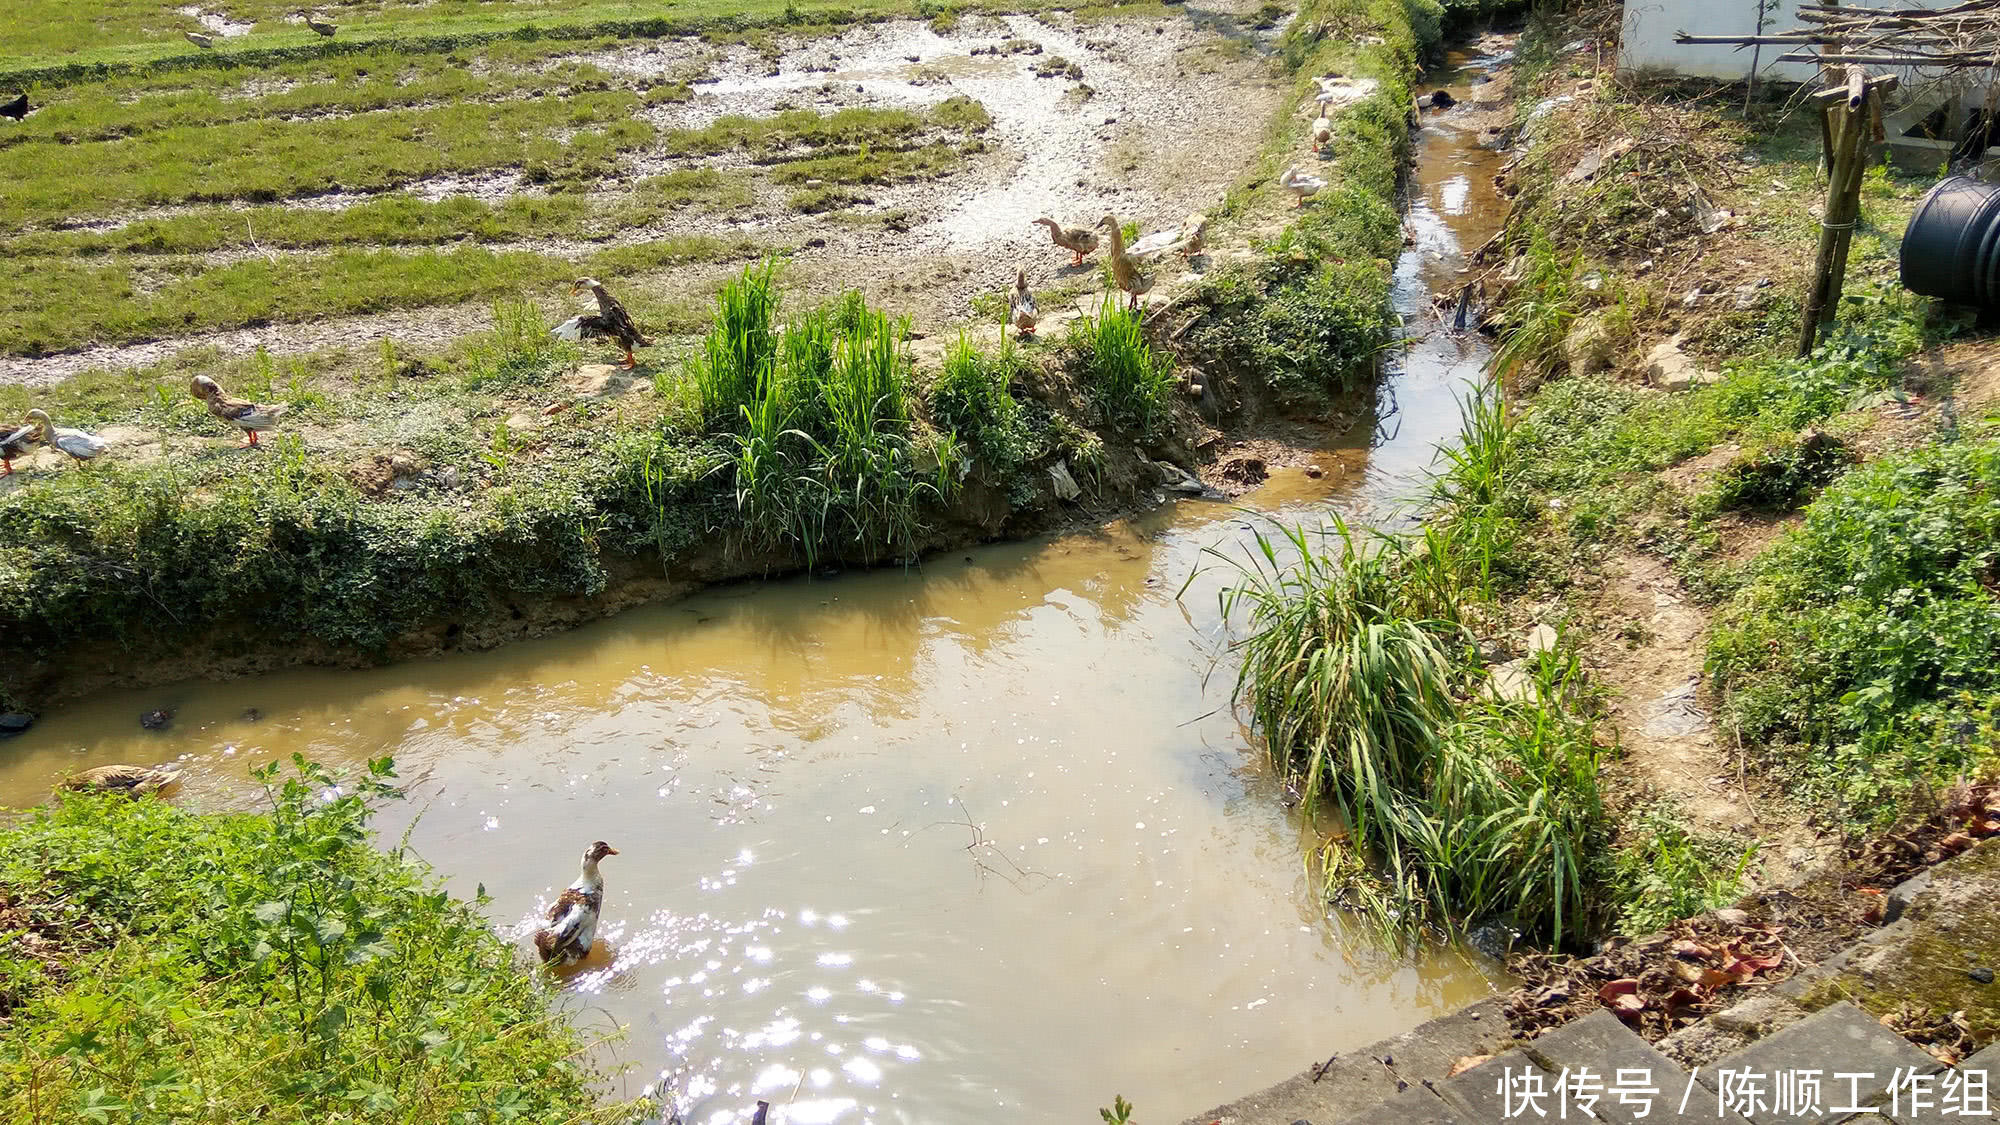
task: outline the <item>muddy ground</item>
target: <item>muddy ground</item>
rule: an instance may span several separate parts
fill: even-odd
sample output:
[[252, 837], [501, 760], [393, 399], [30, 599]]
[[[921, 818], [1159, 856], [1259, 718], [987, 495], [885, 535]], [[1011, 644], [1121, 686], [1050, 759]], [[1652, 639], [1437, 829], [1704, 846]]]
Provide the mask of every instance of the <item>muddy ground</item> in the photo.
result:
[[[1086, 225], [1110, 213], [1147, 231], [1176, 228], [1189, 213], [1214, 208], [1257, 153], [1283, 92], [1268, 52], [1279, 27], [1252, 28], [1254, 5], [1231, 0], [1209, 8], [1181, 7], [1169, 18], [1081, 22], [1066, 14], [964, 17], [947, 33], [913, 20], [860, 27], [838, 36], [779, 40], [777, 57], [746, 47], [718, 48], [695, 39], [629, 46], [580, 57], [611, 70], [675, 81], [697, 74], [692, 100], [646, 107], [642, 112], [663, 128], [696, 128], [729, 114], [761, 116], [799, 107], [827, 113], [854, 106], [925, 109], [957, 95], [978, 100], [994, 120], [963, 169], [936, 181], [855, 189], [866, 200], [837, 213], [806, 215], [786, 207], [787, 188], [758, 177], [752, 204], [719, 212], [688, 207], [660, 226], [603, 232], [609, 245], [674, 235], [712, 234], [795, 251], [791, 288], [801, 302], [853, 287], [932, 332], [971, 315], [975, 296], [1000, 292], [1023, 267], [1037, 291], [1088, 292], [1100, 288], [1096, 258], [1076, 267], [1031, 220], [1047, 214], [1069, 225]], [[371, 348], [386, 337], [410, 351], [430, 350], [488, 323], [486, 302], [298, 324], [274, 324], [40, 357], [0, 358], [0, 381], [39, 386], [89, 368], [143, 366], [195, 345], [290, 354], [342, 347]], [[620, 289], [699, 305], [734, 265], [710, 263], [614, 281]], [[403, 190], [429, 200], [464, 193], [490, 201], [541, 190], [512, 173], [415, 183]], [[642, 150], [597, 190], [614, 195], [639, 179], [684, 167], [748, 168], [741, 158], [676, 158]], [[351, 194], [292, 201], [296, 207], [339, 208], [373, 197]], [[568, 316], [571, 304], [561, 292], [529, 295], [554, 315]], [[584, 247], [552, 241], [491, 246], [566, 254]]]

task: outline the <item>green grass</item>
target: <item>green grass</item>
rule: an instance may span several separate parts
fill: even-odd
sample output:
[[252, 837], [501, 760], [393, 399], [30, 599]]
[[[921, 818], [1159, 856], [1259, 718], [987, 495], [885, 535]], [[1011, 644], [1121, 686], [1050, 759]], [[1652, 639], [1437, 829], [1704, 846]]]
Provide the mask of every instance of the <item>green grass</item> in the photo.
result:
[[[247, 121], [211, 126], [170, 125], [116, 141], [69, 145], [47, 140], [0, 148], [0, 174], [11, 186], [0, 206], [0, 230], [119, 213], [133, 208], [230, 200], [267, 202], [332, 191], [380, 191], [437, 176], [519, 168], [530, 181], [597, 178], [617, 169], [619, 155], [654, 140], [654, 127], [633, 115], [638, 100], [626, 91], [504, 103], [459, 103], [382, 111], [349, 118]], [[76, 184], [89, 183], [89, 195], [79, 199]], [[557, 129], [569, 132], [566, 142], [550, 138]]]
[[1884, 458], [1847, 474], [1807, 508], [1800, 530], [1780, 541], [1759, 564], [1752, 582], [1732, 601], [1710, 645], [1709, 671], [1728, 704], [1728, 717], [1746, 738], [1774, 746], [1775, 764], [1857, 823], [1880, 826], [1926, 788], [2000, 767], [2000, 599], [1995, 543], [2000, 541], [2000, 441], [1988, 434]]
[[[872, 558], [904, 558], [913, 553], [927, 508], [950, 503], [961, 481], [959, 442], [950, 432], [921, 435], [916, 429], [906, 350], [908, 326], [866, 306], [858, 292], [807, 312], [780, 328], [776, 321], [778, 264], [767, 259], [727, 285], [718, 297], [715, 325], [679, 379], [691, 392], [705, 430], [726, 436], [734, 448], [734, 493], [737, 509], [754, 545], [799, 550], [809, 567], [830, 548]], [[675, 393], [667, 377], [661, 377], [662, 394]]]
[[1598, 756], [1580, 667], [1572, 654], [1547, 653], [1532, 666], [1533, 695], [1523, 703], [1476, 697], [1482, 671], [1462, 616], [1477, 594], [1476, 573], [1449, 530], [1414, 538], [1356, 535], [1337, 520], [1316, 534], [1294, 527], [1273, 538], [1258, 534], [1256, 552], [1241, 560], [1229, 557], [1241, 579], [1222, 596], [1223, 613], [1247, 617], [1236, 692], [1249, 707], [1275, 761], [1312, 802], [1330, 799], [1344, 828], [1326, 846], [1322, 857], [1330, 893], [1402, 936], [1498, 921], [1534, 939], [1558, 943], [1593, 931], [1608, 907], [1600, 859], [1609, 831], [1597, 785]]
[[548, 1008], [549, 992], [515, 964], [513, 952], [472, 905], [451, 899], [428, 868], [402, 849], [379, 850], [367, 824], [374, 805], [395, 795], [390, 760], [374, 761], [362, 777], [338, 779], [296, 757], [292, 772], [256, 771], [269, 803], [263, 813], [202, 815], [156, 800], [71, 796], [0, 832], [0, 895], [61, 951], [53, 973], [16, 932], [0, 935], [0, 1116], [23, 1125], [79, 1121], [320, 1122], [336, 1120], [637, 1121], [644, 1105], [598, 1102], [595, 1076], [576, 1061], [585, 1039]]
[[251, 324], [307, 322], [323, 318], [456, 303], [533, 288], [553, 289], [586, 273], [617, 277], [692, 262], [748, 257], [756, 248], [701, 236], [686, 236], [597, 251], [578, 261], [530, 252], [497, 252], [473, 246], [449, 251], [342, 250], [303, 258], [253, 259], [209, 269], [189, 260], [157, 264], [148, 272], [151, 292], [142, 292], [140, 271], [129, 265], [94, 266], [65, 260], [35, 260], [30, 268], [0, 276], [0, 349], [12, 354], [37, 355], [95, 345], [119, 344]]
[[1065, 344], [1070, 368], [1107, 419], [1116, 427], [1143, 434], [1158, 433], [1171, 422], [1173, 379], [1171, 355], [1153, 350], [1144, 338], [1138, 314], [1124, 308], [1115, 288], [1106, 298], [1097, 315], [1074, 322]]

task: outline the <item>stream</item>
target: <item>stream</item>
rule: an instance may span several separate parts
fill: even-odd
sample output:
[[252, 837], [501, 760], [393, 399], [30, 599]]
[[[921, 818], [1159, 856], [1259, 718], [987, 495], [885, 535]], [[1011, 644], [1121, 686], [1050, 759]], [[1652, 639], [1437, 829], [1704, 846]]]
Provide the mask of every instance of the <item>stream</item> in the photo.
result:
[[[1327, 911], [1307, 862], [1323, 831], [1296, 812], [1228, 701], [1234, 672], [1216, 599], [1228, 576], [1203, 549], [1237, 553], [1250, 544], [1252, 518], [1230, 505], [1186, 501], [1092, 532], [943, 556], [916, 568], [732, 586], [502, 650], [362, 671], [308, 671], [99, 696], [55, 714], [0, 750], [0, 806], [36, 804], [59, 775], [97, 764], [185, 759], [189, 779], [176, 801], [207, 809], [251, 806], [250, 767], [297, 751], [341, 770], [390, 753], [411, 793], [377, 820], [386, 839], [404, 836], [460, 896], [485, 888], [494, 924], [521, 944], [595, 838], [612, 843], [600, 948], [565, 985], [575, 1020], [591, 1033], [628, 1029], [602, 1051], [615, 1095], [659, 1091], [689, 1124], [747, 1121], [756, 1098], [774, 1103], [773, 1123], [1083, 1121], [1123, 1093], [1147, 1120], [1173, 1120], [1480, 998], [1506, 982], [1497, 965], [1471, 951], [1383, 952], [1359, 924]], [[1430, 306], [1505, 213], [1490, 184], [1499, 154], [1479, 148], [1465, 107], [1425, 116], [1394, 298], [1412, 336], [1372, 418], [1316, 456], [1321, 475], [1282, 470], [1240, 503], [1285, 519], [1384, 523], [1459, 425], [1456, 398], [1484, 370], [1484, 342], [1447, 331]], [[1458, 54], [1433, 79], [1460, 94], [1489, 61]], [[137, 717], [158, 707], [177, 713], [168, 730], [142, 731]]]

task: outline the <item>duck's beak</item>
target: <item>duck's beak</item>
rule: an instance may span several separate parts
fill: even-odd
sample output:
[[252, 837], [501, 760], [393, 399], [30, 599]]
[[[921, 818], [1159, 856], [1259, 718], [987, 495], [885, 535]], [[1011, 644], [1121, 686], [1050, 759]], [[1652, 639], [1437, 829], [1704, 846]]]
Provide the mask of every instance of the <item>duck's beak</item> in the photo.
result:
[[607, 847], [606, 852], [606, 856], [620, 854], [617, 849]]

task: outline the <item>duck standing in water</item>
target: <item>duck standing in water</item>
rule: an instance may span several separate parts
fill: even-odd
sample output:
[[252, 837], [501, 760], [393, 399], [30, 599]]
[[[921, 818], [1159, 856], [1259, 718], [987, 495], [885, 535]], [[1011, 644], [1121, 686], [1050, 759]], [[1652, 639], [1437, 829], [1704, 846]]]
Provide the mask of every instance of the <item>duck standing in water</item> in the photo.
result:
[[29, 411], [28, 419], [39, 428], [39, 440], [67, 455], [79, 466], [105, 452], [109, 445], [102, 438], [84, 431], [54, 426], [47, 412], [36, 409]]
[[191, 381], [190, 388], [193, 395], [206, 403], [210, 413], [242, 430], [248, 435], [246, 446], [256, 446], [259, 432], [276, 428], [287, 409], [284, 405], [265, 405], [233, 400], [226, 397], [218, 383], [208, 376], [198, 375]]
[[599, 280], [587, 277], [576, 281], [572, 288], [572, 297], [588, 289], [595, 297], [599, 307], [598, 315], [578, 315], [551, 330], [559, 338], [572, 341], [595, 338], [610, 338], [625, 349], [625, 367], [630, 370], [636, 367], [633, 348], [651, 346], [653, 341], [640, 333], [629, 314], [618, 300], [611, 296]]
[[595, 841], [583, 854], [581, 875], [560, 896], [549, 912], [549, 925], [537, 931], [534, 936], [535, 947], [544, 962], [569, 965], [585, 957], [592, 948], [603, 901], [604, 887], [598, 865], [603, 857], [619, 854], [604, 841]]

